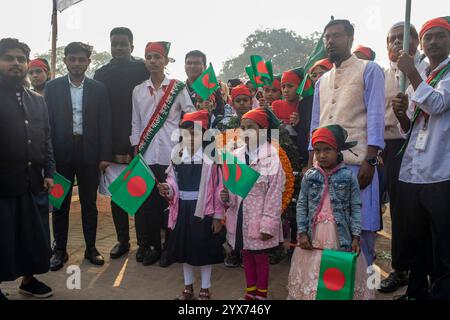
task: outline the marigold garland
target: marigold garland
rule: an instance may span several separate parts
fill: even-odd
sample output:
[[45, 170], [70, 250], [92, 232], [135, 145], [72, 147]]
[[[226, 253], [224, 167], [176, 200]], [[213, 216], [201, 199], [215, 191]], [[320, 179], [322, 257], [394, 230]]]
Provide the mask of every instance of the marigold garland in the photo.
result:
[[285, 189], [282, 196], [282, 213], [284, 213], [289, 206], [292, 201], [292, 199], [294, 192], [295, 178], [291, 164], [289, 159], [285, 151], [280, 147], [279, 152], [279, 156], [286, 178], [285, 185]]
[[282, 215], [286, 211], [291, 203], [294, 194], [295, 184], [295, 178], [292, 166], [288, 156], [284, 149], [279, 145], [278, 141], [272, 139], [272, 144], [274, 148], [278, 148], [279, 152], [279, 159], [286, 177], [285, 181], [284, 190], [282, 196]]

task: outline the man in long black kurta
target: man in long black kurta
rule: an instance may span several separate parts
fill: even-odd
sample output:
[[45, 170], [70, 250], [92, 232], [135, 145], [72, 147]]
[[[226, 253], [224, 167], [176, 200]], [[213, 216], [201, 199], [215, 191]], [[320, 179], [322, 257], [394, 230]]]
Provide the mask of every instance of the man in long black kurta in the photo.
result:
[[[50, 130], [47, 110], [43, 97], [27, 89], [23, 85], [27, 72], [30, 50], [28, 46], [14, 39], [1, 39], [0, 44], [0, 144], [1, 148], [0, 165], [0, 281], [13, 281], [22, 276], [24, 277], [20, 289], [21, 293], [44, 299], [52, 295], [52, 290], [44, 284], [32, 276], [49, 272], [51, 251], [43, 220], [36, 201], [38, 194], [53, 187], [54, 160], [50, 137]], [[0, 299], [4, 298], [0, 291]]]

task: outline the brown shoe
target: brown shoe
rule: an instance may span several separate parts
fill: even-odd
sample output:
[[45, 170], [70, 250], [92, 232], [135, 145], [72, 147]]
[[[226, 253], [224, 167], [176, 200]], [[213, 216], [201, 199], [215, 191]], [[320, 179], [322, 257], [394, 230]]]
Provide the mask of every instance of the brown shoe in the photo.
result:
[[180, 296], [179, 296], [174, 300], [181, 301], [189, 301], [194, 300], [194, 293], [193, 288], [191, 285], [190, 287], [186, 287]]
[[207, 301], [211, 300], [211, 296], [209, 290], [210, 289], [201, 289], [201, 292], [200, 290], [198, 300], [201, 301]]

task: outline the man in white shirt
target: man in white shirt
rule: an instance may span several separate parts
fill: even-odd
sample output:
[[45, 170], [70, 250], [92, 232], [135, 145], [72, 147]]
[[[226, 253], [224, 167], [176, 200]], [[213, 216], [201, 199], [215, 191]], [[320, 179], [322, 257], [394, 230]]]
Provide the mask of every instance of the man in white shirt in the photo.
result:
[[[393, 101], [394, 111], [400, 123], [402, 131], [407, 134], [407, 143], [400, 171], [396, 209], [399, 223], [404, 225], [406, 236], [404, 254], [402, 258], [406, 260], [405, 265], [410, 271], [408, 290], [402, 299], [424, 299], [429, 298], [443, 300], [450, 299], [450, 167], [447, 162], [450, 157], [450, 57], [450, 16], [431, 20], [424, 25], [420, 33], [421, 45], [430, 62], [430, 67], [420, 74], [415, 66], [413, 57], [403, 52], [398, 61], [398, 68], [406, 74], [414, 91], [411, 95], [408, 113], [408, 97], [400, 92]], [[433, 276], [430, 290], [427, 275]]]
[[[131, 145], [136, 148], [136, 152], [140, 152], [151, 169], [157, 180], [163, 182], [166, 178], [166, 172], [171, 160], [172, 149], [178, 142], [171, 139], [172, 133], [177, 130], [183, 114], [196, 111], [184, 83], [176, 80], [171, 80], [166, 77], [164, 71], [170, 60], [168, 56], [170, 48], [170, 43], [164, 42], [152, 42], [147, 45], [145, 52], [145, 62], [151, 78], [135, 88], [133, 94], [132, 134], [130, 138]], [[149, 266], [160, 260], [160, 267], [167, 267], [171, 263], [166, 251], [162, 252], [160, 231], [164, 223], [164, 211], [167, 207], [167, 201], [159, 195], [156, 187], [136, 215], [136, 230], [139, 248], [136, 257], [137, 261]], [[168, 242], [168, 232], [166, 230], [165, 246]]]
[[[397, 217], [395, 209], [397, 192], [396, 191], [402, 158], [400, 154], [401, 149], [405, 142], [405, 138], [400, 132], [398, 126], [399, 122], [394, 113], [392, 106], [392, 101], [400, 91], [400, 82], [401, 72], [398, 68], [397, 63], [400, 53], [403, 48], [404, 28], [404, 22], [399, 22], [392, 26], [387, 35], [387, 47], [390, 63], [390, 67], [385, 70], [386, 114], [385, 115], [385, 140], [386, 146], [383, 152], [383, 160], [384, 182], [382, 188], [389, 194], [390, 210], [392, 225], [392, 266], [395, 271], [390, 274], [388, 278], [382, 281], [379, 291], [385, 293], [395, 292], [400, 287], [408, 284], [408, 271], [403, 265], [406, 259], [402, 259], [402, 249], [405, 244], [402, 238], [404, 226], [397, 223]], [[414, 61], [419, 72], [423, 71], [428, 65], [422, 58], [418, 49], [419, 43], [419, 36], [415, 27], [411, 26], [411, 34], [410, 55], [414, 57]]]

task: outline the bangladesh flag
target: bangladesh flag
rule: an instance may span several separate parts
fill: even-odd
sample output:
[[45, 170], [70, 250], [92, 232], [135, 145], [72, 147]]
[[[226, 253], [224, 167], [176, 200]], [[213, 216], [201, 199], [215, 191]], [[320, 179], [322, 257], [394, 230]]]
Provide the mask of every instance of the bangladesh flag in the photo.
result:
[[273, 67], [271, 61], [265, 62], [263, 58], [262, 57], [257, 55], [254, 55], [250, 57], [253, 71], [253, 74], [256, 81], [255, 81], [259, 87], [266, 85], [271, 85], [273, 82]]
[[207, 70], [196, 80], [192, 86], [196, 93], [201, 96], [203, 100], [207, 100], [219, 87], [219, 83], [213, 68], [212, 64], [211, 63]]
[[50, 204], [54, 207], [58, 209], [61, 209], [62, 204], [67, 196], [67, 195], [70, 190], [72, 186], [72, 182], [66, 179], [66, 178], [59, 174], [55, 172], [54, 177], [53, 175], [54, 182], [54, 186], [52, 190], [49, 194], [49, 198]]
[[312, 80], [310, 79], [310, 75], [305, 70], [305, 75], [303, 80], [297, 92], [300, 95], [304, 98], [310, 97], [314, 95], [314, 88]]
[[139, 154], [113, 183], [108, 188], [112, 196], [112, 201], [115, 203], [131, 216], [133, 217], [151, 193], [156, 184], [156, 180], [152, 172], [143, 159], [141, 154]]
[[[324, 59], [327, 57], [326, 49], [325, 48], [323, 35], [322, 35], [304, 67], [305, 74], [308, 74], [310, 70], [317, 61]], [[309, 76], [305, 76], [302, 83], [299, 87], [297, 93], [304, 98], [314, 95], [314, 88], [311, 80]]]
[[262, 87], [264, 86], [264, 82], [262, 81], [260, 76], [256, 77], [255, 76], [253, 71], [253, 67], [251, 66], [249, 66], [245, 68], [245, 69], [248, 75], [250, 80], [252, 83], [254, 88]]
[[260, 174], [249, 166], [240, 162], [235, 156], [229, 153], [223, 153], [223, 181], [226, 188], [232, 193], [241, 197], [241, 198], [245, 199], [252, 188], [258, 179]]
[[316, 300], [353, 300], [356, 267], [357, 261], [357, 255], [350, 252], [346, 252], [330, 250], [324, 250], [322, 256]]

